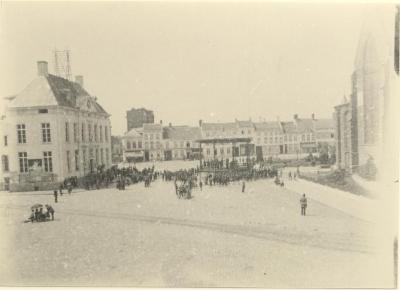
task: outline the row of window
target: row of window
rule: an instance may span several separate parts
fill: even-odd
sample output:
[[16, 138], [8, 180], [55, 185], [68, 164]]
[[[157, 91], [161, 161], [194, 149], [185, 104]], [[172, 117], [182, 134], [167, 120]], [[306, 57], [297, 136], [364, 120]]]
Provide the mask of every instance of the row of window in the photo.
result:
[[[51, 172], [53, 171], [52, 158], [52, 152], [50, 151], [46, 151], [44, 152], [43, 153], [43, 168], [45, 172]], [[28, 172], [28, 157], [27, 152], [18, 152], [19, 167], [19, 171], [22, 173], [24, 172]]]
[[151, 139], [149, 140], [157, 139], [157, 140], [161, 139], [161, 133], [146, 133], [143, 135], [144, 139]]
[[[25, 124], [17, 124], [17, 142], [20, 144], [26, 144], [27, 142], [27, 137], [26, 128]], [[51, 138], [50, 123], [41, 123], [42, 141], [44, 143], [49, 143], [51, 142]], [[7, 147], [7, 136], [4, 137], [5, 144]]]
[[[107, 147], [106, 149], [100, 148], [100, 151], [97, 147], [94, 152], [96, 153], [94, 155], [93, 153], [93, 149], [89, 149], [89, 158], [92, 159], [94, 158], [95, 162], [96, 165], [103, 164], [109, 164], [109, 150]], [[80, 169], [80, 161], [79, 150], [74, 150], [74, 167], [75, 171], [79, 171]], [[71, 155], [70, 151], [66, 151], [66, 155], [67, 171], [70, 172], [72, 171], [71, 160]], [[86, 149], [82, 149], [82, 158], [83, 156], [82, 163], [83, 163], [85, 168], [86, 160], [87, 160]]]
[[[94, 141], [98, 143], [100, 136], [100, 142], [103, 142], [103, 131], [104, 133], [104, 140], [108, 143], [109, 137], [108, 127], [104, 125], [104, 132], [102, 126], [97, 127], [95, 124], [93, 128], [94, 132]], [[18, 144], [27, 144], [27, 139], [26, 124], [17, 124], [17, 140]], [[42, 141], [44, 143], [51, 143], [51, 132], [50, 123], [41, 123]], [[68, 142], [70, 141], [70, 134], [69, 136], [70, 131], [68, 121], [65, 124], [65, 141]], [[74, 123], [73, 128], [74, 142], [78, 142], [78, 123]], [[92, 128], [91, 124], [87, 124], [87, 128], [89, 135], [89, 142], [93, 142]], [[84, 141], [86, 140], [85, 125], [86, 124], [82, 123], [81, 132], [81, 140]], [[7, 146], [8, 142], [7, 136], [4, 136], [4, 145]]]
[[[109, 164], [109, 149], [105, 147], [105, 151], [102, 147], [100, 150], [96, 148], [94, 156], [93, 152], [93, 148], [89, 150], [89, 155], [90, 159], [95, 158], [96, 164]], [[53, 172], [52, 151], [44, 151], [43, 154], [43, 163], [42, 167], [45, 172]], [[28, 172], [28, 157], [27, 152], [18, 152], [19, 170], [21, 173]], [[79, 150], [74, 150], [74, 165], [75, 171], [79, 171], [80, 167]], [[71, 152], [66, 150], [66, 161], [68, 173], [72, 171], [71, 156]], [[2, 163], [3, 171], [9, 171], [9, 165], [8, 156], [4, 155], [2, 157]], [[86, 153], [86, 149], [82, 149], [82, 156], [83, 158], [82, 163], [86, 164], [87, 157]]]
[[237, 135], [241, 134], [242, 135], [246, 135], [244, 134], [250, 135], [252, 134], [252, 130], [250, 129], [246, 130], [241, 130], [240, 132], [236, 131], [235, 132], [219, 131], [210, 131], [205, 133], [206, 137], [216, 136], [225, 135]]
[[[142, 149], [143, 147], [142, 141], [136, 141], [138, 142], [132, 141], [126, 141], [126, 149]], [[155, 142], [151, 141], [149, 142], [145, 141], [144, 146], [145, 149], [158, 149], [162, 148], [162, 144], [161, 143], [157, 141]], [[190, 148], [192, 143], [188, 142], [182, 141], [180, 142], [171, 142], [171, 146], [173, 144], [175, 149], [176, 148], [184, 148], [186, 145], [186, 148]], [[170, 142], [167, 141], [165, 144], [165, 149], [169, 149], [170, 145], [169, 147]]]
[[129, 149], [137, 149], [135, 148], [141, 149], [142, 147], [142, 141], [136, 141], [138, 142], [132, 141], [133, 142], [127, 141], [126, 142], [126, 148]]
[[[88, 141], [91, 142], [104, 142], [102, 141], [108, 142], [109, 138], [109, 133], [108, 126], [104, 126], [100, 125], [94, 124], [93, 126], [89, 122], [85, 127], [85, 123], [81, 123], [81, 140], [82, 142], [86, 142], [86, 137], [88, 137]], [[78, 142], [79, 140], [79, 124], [74, 122], [73, 126], [73, 130], [74, 142]], [[68, 122], [66, 122], [65, 125], [65, 138], [66, 142], [69, 142], [70, 137], [69, 136], [69, 131], [70, 131]], [[86, 136], [86, 131], [88, 134], [88, 136]]]
[[[220, 148], [220, 154], [223, 155], [225, 154], [225, 148]], [[206, 154], [209, 155], [211, 154], [211, 149], [209, 148], [206, 149]], [[231, 148], [226, 148], [226, 154], [231, 154]], [[217, 149], [215, 149], [214, 154], [215, 156], [217, 153]]]
[[[282, 136], [266, 137], [264, 137], [264, 144], [276, 144], [284, 142], [297, 142], [297, 135], [286, 135]], [[301, 137], [301, 141], [304, 142], [308, 142], [315, 141], [315, 138], [313, 134], [302, 134]], [[257, 143], [260, 144], [261, 142], [261, 138], [257, 138]]]
[[[264, 143], [268, 143], [268, 140], [270, 141], [269, 143], [278, 142], [278, 137], [282, 142], [282, 137], [285, 142], [288, 141], [297, 141], [297, 135], [283, 135], [279, 134], [276, 132], [268, 132], [264, 135], [267, 135], [267, 137], [264, 137]], [[315, 140], [314, 134], [310, 133], [312, 134], [302, 134], [300, 139], [304, 142], [309, 142]], [[210, 131], [212, 132], [207, 132], [205, 133], [206, 137], [225, 135], [229, 135], [228, 132]], [[240, 134], [245, 135], [246, 132], [243, 129]], [[251, 130], [248, 130], [246, 134], [251, 135]], [[257, 136], [261, 136], [261, 132], [257, 132]], [[235, 133], [230, 135], [236, 135], [239, 133], [235, 132], [233, 132]], [[331, 138], [333, 138], [333, 134], [331, 134]], [[261, 141], [257, 142], [261, 144]], [[260, 138], [257, 139], [260, 140]]]

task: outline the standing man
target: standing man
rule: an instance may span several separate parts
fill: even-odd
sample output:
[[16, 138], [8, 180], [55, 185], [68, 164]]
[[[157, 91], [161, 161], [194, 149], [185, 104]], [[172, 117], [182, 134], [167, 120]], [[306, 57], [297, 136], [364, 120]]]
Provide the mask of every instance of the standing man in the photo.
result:
[[200, 180], [199, 185], [201, 192], [202, 190], [203, 185], [202, 180]]
[[57, 190], [54, 190], [54, 193], [55, 203], [59, 202], [58, 201], [58, 194]]
[[47, 205], [46, 204], [47, 212], [51, 215], [51, 219], [54, 220], [54, 212], [55, 212], [53, 208], [51, 207], [53, 206]]
[[300, 200], [301, 210], [301, 215], [305, 215], [304, 216], [306, 215], [307, 199], [305, 195], [304, 193]]
[[245, 191], [245, 181], [243, 181], [242, 184], [242, 193], [246, 192]]
[[71, 194], [72, 190], [72, 185], [69, 181], [67, 188], [68, 186], [68, 193]]

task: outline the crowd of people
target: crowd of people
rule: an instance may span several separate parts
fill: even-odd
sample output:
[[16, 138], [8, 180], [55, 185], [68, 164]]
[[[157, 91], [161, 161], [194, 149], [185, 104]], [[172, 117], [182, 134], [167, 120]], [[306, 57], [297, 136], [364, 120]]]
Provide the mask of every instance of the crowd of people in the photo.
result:
[[236, 160], [231, 160], [227, 159], [223, 160], [224, 159], [217, 160], [219, 159], [212, 160], [208, 160], [200, 161], [200, 168], [217, 169], [237, 169], [241, 167], [245, 167], [250, 168], [256, 163], [254, 159], [249, 158], [245, 164], [241, 166], [239, 164]]
[[269, 168], [263, 168], [244, 170], [234, 170], [209, 172], [205, 179], [205, 185], [227, 185], [232, 182], [237, 181], [242, 181], [240, 180], [248, 181], [257, 180], [263, 178], [271, 178], [277, 175], [278, 171], [276, 169], [267, 167]]
[[[76, 177], [69, 177], [59, 184], [59, 188], [54, 190], [54, 200], [57, 204], [59, 196], [62, 196], [65, 189], [70, 195], [73, 188], [83, 187], [87, 190], [104, 188], [108, 188], [113, 182], [119, 190], [124, 190], [127, 185], [143, 182], [145, 187], [149, 187], [151, 183], [161, 177], [164, 182], [169, 182], [173, 181], [175, 187], [175, 191], [178, 198], [190, 199], [193, 188], [198, 187], [202, 191], [203, 185], [212, 186], [218, 185], [226, 186], [233, 182], [241, 182], [242, 188], [242, 192], [245, 192], [246, 182], [260, 179], [271, 178], [275, 178], [275, 185], [284, 186], [283, 177], [283, 171], [263, 164], [257, 166], [238, 168], [233, 168], [234, 164], [226, 162], [225, 167], [223, 161], [216, 160], [204, 162], [198, 168], [184, 169], [174, 171], [168, 170], [156, 171], [154, 166], [139, 170], [134, 166], [119, 168], [116, 166], [106, 169], [101, 165], [94, 171], [79, 179]], [[36, 221], [45, 216], [51, 216], [54, 220], [54, 210], [51, 206], [46, 205], [47, 211], [45, 214], [41, 212], [33, 212], [29, 220]], [[288, 172], [288, 180], [295, 180], [299, 174], [299, 169], [295, 172]], [[305, 215], [305, 210], [307, 203], [304, 195], [301, 201], [302, 215]]]

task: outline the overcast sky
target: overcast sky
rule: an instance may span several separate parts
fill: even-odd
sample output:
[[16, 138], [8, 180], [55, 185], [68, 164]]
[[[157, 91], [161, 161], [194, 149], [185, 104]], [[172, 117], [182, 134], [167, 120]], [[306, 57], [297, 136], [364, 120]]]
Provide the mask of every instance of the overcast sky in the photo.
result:
[[274, 121], [279, 115], [281, 120], [291, 119], [294, 113], [308, 118], [313, 112], [318, 117], [331, 117], [334, 106], [341, 102], [344, 94], [350, 92], [350, 76], [353, 70], [355, 53], [365, 8], [363, 4], [256, 3], [170, 3], [141, 2], [130, 3], [9, 3], [1, 2], [0, 69], [0, 97], [17, 94], [36, 76], [36, 60], [48, 60], [50, 73], [54, 73], [52, 52], [55, 47], [60, 49], [69, 48], [71, 52], [71, 66], [73, 75], [84, 74], [85, 87], [111, 115], [113, 134], [122, 134], [126, 129], [126, 111], [132, 107], [144, 107], [154, 110], [156, 119], [167, 123], [196, 125], [200, 119], [207, 121], [231, 121], [235, 118], [257, 120], [261, 118]]

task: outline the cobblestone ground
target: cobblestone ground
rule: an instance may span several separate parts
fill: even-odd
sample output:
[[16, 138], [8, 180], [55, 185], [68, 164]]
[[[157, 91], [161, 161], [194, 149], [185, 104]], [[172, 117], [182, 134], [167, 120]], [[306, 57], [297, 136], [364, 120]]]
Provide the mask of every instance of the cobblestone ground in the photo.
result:
[[[300, 216], [299, 195], [295, 190], [275, 186], [271, 180], [261, 180], [247, 183], [246, 192], [242, 193], [240, 183], [223, 187], [217, 186], [194, 189], [192, 200], [180, 200], [176, 198], [173, 183], [160, 181], [153, 182], [150, 188], [144, 188], [143, 184], [129, 186], [124, 192], [113, 188], [89, 191], [76, 191], [71, 194], [60, 197], [59, 203], [55, 204], [52, 195], [47, 192], [23, 193], [0, 193], [0, 225], [2, 229], [1, 248], [0, 284], [17, 285], [71, 285], [205, 287], [298, 287], [339, 287], [343, 288], [360, 287], [392, 287], [392, 260], [383, 258], [380, 251], [373, 242], [376, 224], [358, 218], [313, 199], [309, 199], [308, 216]], [[34, 203], [51, 203], [56, 210], [55, 221], [42, 223], [22, 223], [29, 214], [29, 207]]]

